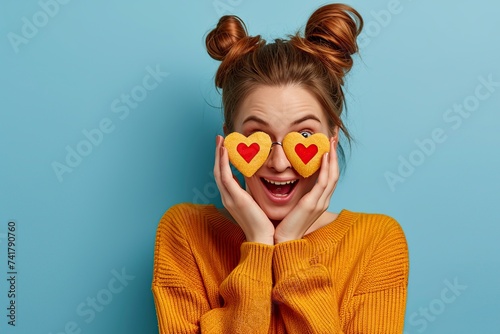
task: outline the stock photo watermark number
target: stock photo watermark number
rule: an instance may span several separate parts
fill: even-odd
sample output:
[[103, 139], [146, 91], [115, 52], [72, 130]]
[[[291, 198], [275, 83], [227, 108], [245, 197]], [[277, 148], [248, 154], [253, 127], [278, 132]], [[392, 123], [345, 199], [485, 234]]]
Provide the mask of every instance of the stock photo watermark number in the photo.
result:
[[7, 296], [8, 304], [6, 309], [7, 311], [7, 321], [8, 325], [12, 326], [16, 326], [17, 304], [17, 299], [18, 290], [17, 285], [18, 277], [16, 253], [17, 241], [17, 229], [16, 222], [10, 220], [7, 224], [7, 231], [6, 238], [7, 250], [7, 254], [6, 265], [7, 263], [6, 280]]

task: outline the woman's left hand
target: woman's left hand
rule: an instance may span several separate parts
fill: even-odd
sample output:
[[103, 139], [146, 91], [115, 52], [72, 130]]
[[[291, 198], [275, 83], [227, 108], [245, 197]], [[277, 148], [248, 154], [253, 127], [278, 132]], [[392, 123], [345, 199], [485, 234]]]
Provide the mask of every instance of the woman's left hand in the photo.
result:
[[316, 221], [326, 210], [330, 203], [330, 199], [336, 187], [339, 176], [339, 169], [336, 149], [337, 145], [336, 137], [330, 140], [330, 152], [323, 155], [320, 170], [317, 181], [311, 191], [302, 197], [298, 203], [276, 227], [274, 239], [276, 244], [287, 241], [301, 239]]

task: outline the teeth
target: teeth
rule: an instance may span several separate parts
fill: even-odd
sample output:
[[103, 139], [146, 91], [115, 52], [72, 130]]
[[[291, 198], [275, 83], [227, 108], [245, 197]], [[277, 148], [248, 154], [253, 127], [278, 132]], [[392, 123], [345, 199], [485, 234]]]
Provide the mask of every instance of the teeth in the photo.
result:
[[277, 185], [281, 185], [292, 184], [296, 182], [297, 180], [286, 181], [282, 182], [274, 181], [264, 178], [265, 181], [272, 184]]

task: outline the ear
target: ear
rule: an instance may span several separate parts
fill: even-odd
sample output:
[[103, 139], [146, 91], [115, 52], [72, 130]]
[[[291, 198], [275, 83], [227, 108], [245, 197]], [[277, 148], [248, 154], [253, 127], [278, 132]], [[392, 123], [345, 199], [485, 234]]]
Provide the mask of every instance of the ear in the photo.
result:
[[229, 133], [228, 129], [225, 123], [223, 125], [223, 131], [225, 136], [227, 136]]
[[335, 142], [335, 149], [337, 148], [339, 141], [339, 127], [340, 126], [336, 125], [333, 130], [330, 139], [330, 143], [333, 139]]
[[339, 126], [337, 126], [339, 125], [335, 126], [334, 131], [334, 135], [336, 139], [338, 139], [339, 131]]
[[333, 139], [338, 142], [339, 131], [339, 127], [337, 124], [332, 130], [332, 132], [330, 138], [330, 139], [334, 138]]

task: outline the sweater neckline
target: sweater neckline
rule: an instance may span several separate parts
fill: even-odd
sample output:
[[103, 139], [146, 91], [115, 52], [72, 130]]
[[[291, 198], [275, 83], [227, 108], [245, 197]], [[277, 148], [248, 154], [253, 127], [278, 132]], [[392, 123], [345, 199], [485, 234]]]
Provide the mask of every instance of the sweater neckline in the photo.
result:
[[[352, 224], [357, 220], [359, 213], [345, 209], [341, 209], [337, 216], [333, 221], [304, 236], [303, 239], [309, 240], [312, 243], [318, 244], [332, 242], [336, 244], [342, 239]], [[217, 225], [221, 227], [234, 237], [242, 241], [246, 240], [244, 234], [240, 227], [219, 211], [217, 207], [213, 204], [208, 204], [207, 207], [217, 219], [213, 222]]]
[[345, 235], [348, 230], [358, 218], [359, 213], [355, 212], [345, 209], [341, 209], [338, 215], [333, 221], [306, 235], [302, 238], [314, 243], [324, 243], [328, 241], [335, 244], [341, 241]]

